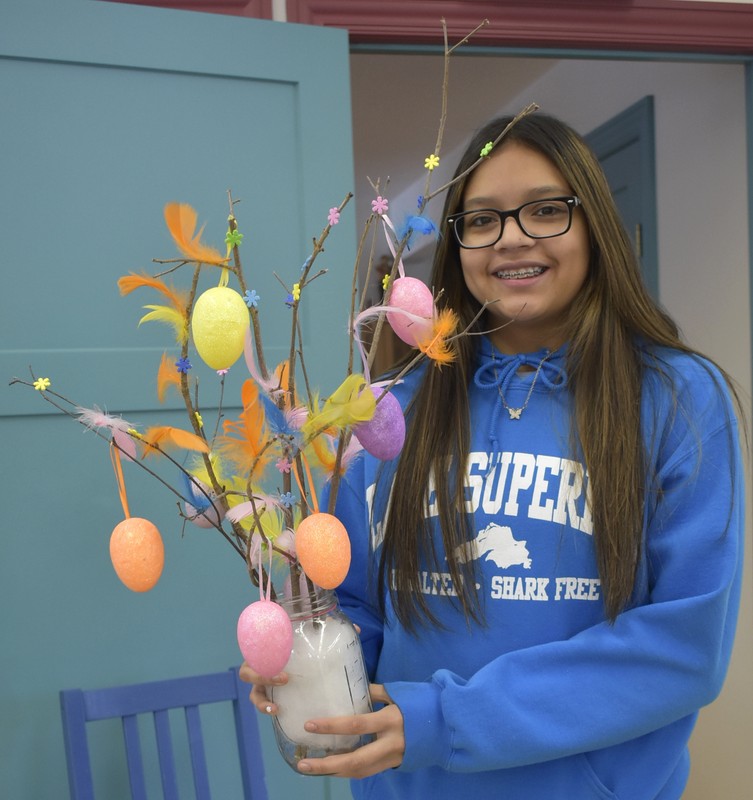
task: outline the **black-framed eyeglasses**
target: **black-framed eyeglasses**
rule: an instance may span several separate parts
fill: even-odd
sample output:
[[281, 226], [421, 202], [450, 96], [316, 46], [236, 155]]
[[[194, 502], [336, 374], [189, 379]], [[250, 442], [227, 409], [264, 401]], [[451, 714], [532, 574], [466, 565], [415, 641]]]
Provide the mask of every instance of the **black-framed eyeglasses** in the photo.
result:
[[490, 208], [476, 209], [453, 215], [447, 218], [447, 223], [451, 226], [458, 243], [462, 248], [473, 249], [488, 247], [497, 243], [503, 235], [505, 221], [509, 218], [513, 218], [524, 233], [530, 238], [541, 239], [559, 236], [568, 232], [572, 223], [573, 209], [582, 204], [577, 196], [564, 196], [530, 201], [513, 210], [502, 210]]

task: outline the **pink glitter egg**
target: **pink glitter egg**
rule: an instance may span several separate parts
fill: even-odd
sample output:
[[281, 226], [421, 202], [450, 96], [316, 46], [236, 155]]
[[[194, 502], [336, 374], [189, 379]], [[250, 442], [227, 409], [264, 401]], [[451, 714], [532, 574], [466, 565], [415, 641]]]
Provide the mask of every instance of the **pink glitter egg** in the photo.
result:
[[346, 530], [342, 523], [334, 516], [323, 512], [316, 512], [303, 519], [296, 530], [296, 552], [302, 568], [308, 577], [319, 586], [325, 589], [334, 589], [345, 579], [350, 565], [351, 555], [350, 541]]
[[396, 398], [388, 392], [382, 396], [383, 390], [377, 387], [369, 387], [376, 398], [381, 398], [377, 404], [375, 413], [371, 420], [355, 425], [353, 429], [358, 440], [365, 450], [373, 456], [384, 461], [393, 459], [400, 453], [405, 439], [405, 421], [401, 406]]
[[237, 636], [239, 647], [244, 659], [254, 671], [266, 678], [271, 678], [283, 670], [289, 660], [293, 644], [293, 628], [287, 613], [276, 603], [266, 600], [259, 600], [246, 607], [239, 617], [237, 627]]
[[403, 277], [394, 281], [388, 301], [388, 305], [397, 307], [424, 319], [419, 321], [397, 312], [387, 312], [387, 319], [395, 334], [403, 341], [411, 346], [415, 346], [418, 341], [429, 333], [431, 329], [434, 310], [433, 298], [430, 290], [422, 281], [411, 277]]

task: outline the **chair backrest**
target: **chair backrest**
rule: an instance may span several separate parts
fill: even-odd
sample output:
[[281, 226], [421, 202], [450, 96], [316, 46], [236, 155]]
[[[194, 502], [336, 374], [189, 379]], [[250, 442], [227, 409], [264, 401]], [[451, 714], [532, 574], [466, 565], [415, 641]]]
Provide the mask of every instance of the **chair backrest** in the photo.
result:
[[60, 691], [60, 699], [71, 800], [95, 800], [86, 726], [88, 722], [121, 717], [122, 721], [132, 800], [147, 800], [143, 761], [139, 737], [137, 715], [151, 713], [154, 719], [156, 742], [164, 800], [179, 800], [178, 783], [168, 713], [170, 709], [184, 708], [196, 800], [210, 800], [208, 771], [199, 711], [201, 705], [231, 700], [233, 706], [244, 800], [268, 800], [263, 767], [260, 740], [255, 710], [248, 699], [249, 687], [238, 678], [238, 669], [232, 668], [225, 672], [89, 691], [77, 689]]

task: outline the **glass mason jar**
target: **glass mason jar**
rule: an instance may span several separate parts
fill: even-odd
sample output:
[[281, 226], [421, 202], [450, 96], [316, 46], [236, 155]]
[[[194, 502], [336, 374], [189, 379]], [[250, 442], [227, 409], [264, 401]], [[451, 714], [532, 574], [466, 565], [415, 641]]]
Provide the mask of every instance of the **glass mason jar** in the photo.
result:
[[353, 625], [340, 609], [334, 591], [317, 588], [314, 595], [303, 594], [300, 598], [278, 598], [278, 602], [289, 615], [293, 628], [293, 649], [285, 670], [289, 677], [288, 684], [271, 688], [270, 697], [278, 707], [277, 715], [272, 718], [278, 749], [288, 764], [295, 769], [298, 761], [306, 757], [316, 758], [352, 751], [369, 741], [371, 736], [322, 734], [308, 733], [303, 723], [314, 718], [369, 713], [372, 709], [369, 692], [369, 684], [359, 638]]

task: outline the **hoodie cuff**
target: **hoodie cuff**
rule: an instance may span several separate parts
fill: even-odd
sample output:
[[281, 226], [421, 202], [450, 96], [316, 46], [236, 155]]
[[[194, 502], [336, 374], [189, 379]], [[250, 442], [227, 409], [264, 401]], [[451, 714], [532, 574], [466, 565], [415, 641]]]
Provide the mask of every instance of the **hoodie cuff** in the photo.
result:
[[402, 763], [397, 769], [403, 771], [411, 771], [430, 766], [438, 766], [443, 767], [448, 763], [451, 750], [448, 733], [444, 725], [440, 697], [440, 687], [435, 683], [395, 682], [385, 684], [386, 691], [401, 711], [404, 723], [405, 751]]

